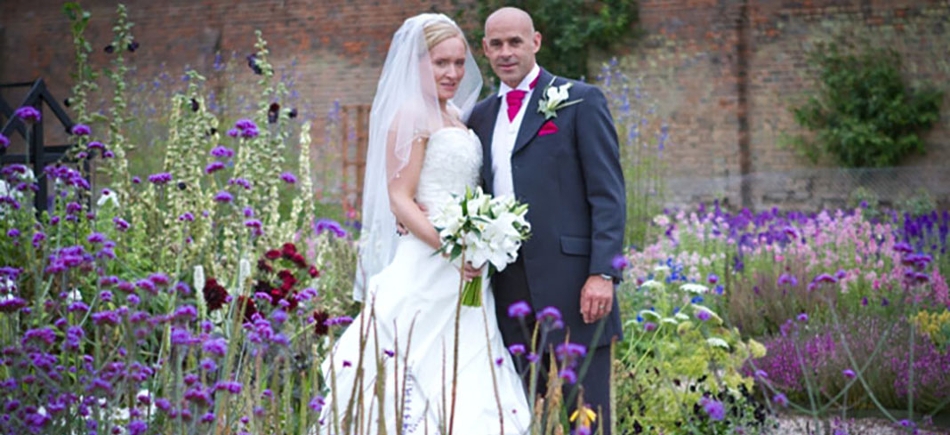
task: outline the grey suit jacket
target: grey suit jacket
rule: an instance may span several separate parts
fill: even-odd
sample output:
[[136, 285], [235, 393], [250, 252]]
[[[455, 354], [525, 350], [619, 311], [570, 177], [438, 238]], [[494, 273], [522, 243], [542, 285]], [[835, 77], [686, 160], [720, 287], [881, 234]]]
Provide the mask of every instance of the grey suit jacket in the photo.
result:
[[[625, 219], [625, 189], [617, 136], [605, 97], [597, 87], [572, 80], [568, 101], [583, 99], [581, 103], [558, 110], [556, 117], [548, 120], [538, 110], [539, 101], [548, 85], [559, 86], [571, 80], [553, 76], [542, 68], [540, 77], [526, 109], [512, 153], [511, 164], [515, 196], [530, 206], [526, 217], [532, 226], [532, 237], [523, 244], [521, 251], [532, 304], [536, 311], [552, 305], [560, 309], [571, 342], [590, 345], [597, 324], [584, 324], [580, 314], [580, 290], [589, 275], [607, 274], [619, 279], [621, 274], [611, 266], [614, 257], [622, 253]], [[496, 94], [476, 104], [468, 124], [480, 138], [483, 148], [482, 178], [485, 190], [490, 193], [493, 185], [492, 160], [492, 138], [501, 101]], [[598, 345], [608, 344], [611, 338], [622, 334], [616, 297]], [[549, 343], [563, 341], [563, 330], [549, 337]], [[553, 123], [557, 131], [547, 126], [544, 134], [539, 134], [547, 122]], [[494, 287], [496, 293], [517, 290]]]

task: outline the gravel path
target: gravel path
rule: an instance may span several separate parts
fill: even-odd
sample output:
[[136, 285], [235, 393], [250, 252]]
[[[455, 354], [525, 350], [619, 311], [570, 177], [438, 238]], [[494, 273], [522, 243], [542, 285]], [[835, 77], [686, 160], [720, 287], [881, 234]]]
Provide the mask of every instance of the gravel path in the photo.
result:
[[[847, 431], [841, 433], [852, 435], [905, 435], [909, 433], [907, 429], [901, 428], [887, 420], [874, 418], [862, 418], [849, 421], [846, 427]], [[814, 432], [814, 424], [808, 419], [804, 417], [790, 416], [781, 416], [779, 419], [779, 427], [770, 433], [776, 435], [807, 435]], [[915, 433], [918, 435], [950, 435], [950, 429], [939, 428], [937, 429], [920, 429]], [[809, 423], [811, 423], [812, 432], [809, 432]], [[823, 435], [823, 431], [818, 433]]]

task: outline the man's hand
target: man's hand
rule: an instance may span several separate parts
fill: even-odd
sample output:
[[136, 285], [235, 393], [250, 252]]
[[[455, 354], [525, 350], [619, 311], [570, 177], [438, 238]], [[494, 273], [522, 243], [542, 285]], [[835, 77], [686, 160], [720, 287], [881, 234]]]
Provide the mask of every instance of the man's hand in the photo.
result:
[[593, 323], [599, 320], [608, 314], [612, 308], [612, 304], [614, 293], [613, 281], [604, 278], [598, 275], [589, 276], [582, 289], [581, 294], [580, 305], [582, 317], [585, 323]]

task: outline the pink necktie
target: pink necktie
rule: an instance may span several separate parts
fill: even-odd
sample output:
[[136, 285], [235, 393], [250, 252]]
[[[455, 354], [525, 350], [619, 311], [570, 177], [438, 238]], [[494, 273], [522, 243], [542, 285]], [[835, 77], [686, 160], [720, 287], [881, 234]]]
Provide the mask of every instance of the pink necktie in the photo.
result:
[[[510, 122], [512, 122], [517, 115], [523, 102], [525, 96], [528, 92], [523, 90], [513, 89], [506, 93], [505, 97], [507, 105], [507, 114]], [[539, 73], [530, 84], [529, 82], [529, 88], [533, 90], [537, 83], [540, 77]]]
[[524, 98], [527, 93], [527, 91], [515, 89], [506, 93], [505, 97], [507, 105], [507, 114], [510, 122], [512, 122], [517, 115], [521, 107]]

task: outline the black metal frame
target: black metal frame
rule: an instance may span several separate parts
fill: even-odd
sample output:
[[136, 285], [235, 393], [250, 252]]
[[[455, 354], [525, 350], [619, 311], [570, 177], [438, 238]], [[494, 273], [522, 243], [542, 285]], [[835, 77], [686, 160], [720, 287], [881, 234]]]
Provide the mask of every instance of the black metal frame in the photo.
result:
[[[41, 110], [43, 103], [47, 106], [69, 135], [75, 124], [56, 99], [52, 97], [41, 77], [33, 82], [27, 82], [4, 84], [0, 84], [0, 89], [30, 87], [29, 92], [20, 105], [12, 107], [0, 93], [0, 121], [2, 125], [0, 132], [9, 138], [12, 133], [19, 134], [25, 141], [28, 127], [32, 129], [29, 135], [28, 155], [16, 154], [7, 154], [5, 149], [0, 148], [0, 165], [18, 163], [32, 166], [39, 188], [35, 198], [35, 209], [39, 212], [46, 210], [48, 202], [48, 191], [47, 180], [44, 174], [44, 169], [48, 164], [61, 161], [65, 157], [67, 152], [74, 144], [54, 145], [46, 146], [44, 142], [43, 127], [45, 118], [30, 126], [26, 125], [13, 115], [17, 107], [30, 106]], [[88, 175], [88, 161], [83, 160], [84, 169]]]

